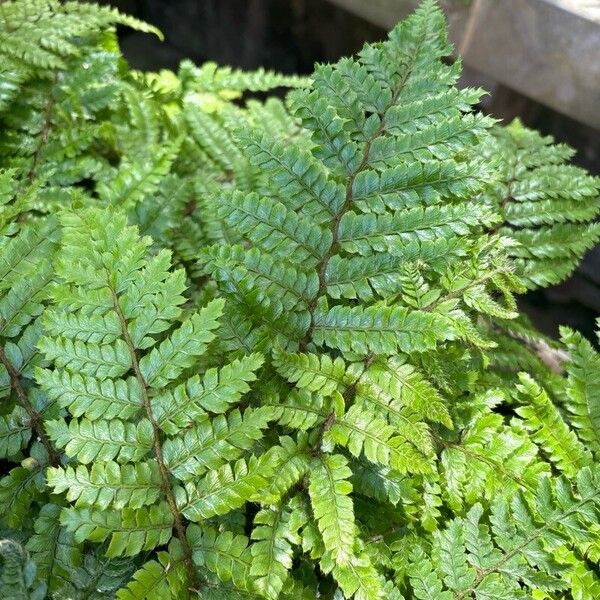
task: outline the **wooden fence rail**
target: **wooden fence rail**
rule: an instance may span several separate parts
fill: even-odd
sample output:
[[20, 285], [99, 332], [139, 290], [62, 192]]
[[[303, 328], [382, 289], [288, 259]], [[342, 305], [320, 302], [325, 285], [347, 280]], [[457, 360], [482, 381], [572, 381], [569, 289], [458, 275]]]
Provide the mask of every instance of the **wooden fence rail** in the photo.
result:
[[[483, 75], [594, 128], [600, 129], [600, 0], [473, 0], [469, 3], [451, 0], [441, 2], [448, 14], [451, 38], [467, 66]], [[418, 0], [328, 0], [382, 27], [390, 28], [418, 5]]]

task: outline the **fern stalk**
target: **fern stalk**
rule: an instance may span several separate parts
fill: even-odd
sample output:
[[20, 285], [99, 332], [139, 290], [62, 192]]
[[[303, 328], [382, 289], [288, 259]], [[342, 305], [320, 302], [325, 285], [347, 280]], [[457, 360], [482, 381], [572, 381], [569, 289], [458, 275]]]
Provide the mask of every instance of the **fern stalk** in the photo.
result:
[[2, 364], [8, 373], [11, 385], [20, 403], [27, 413], [31, 425], [35, 431], [43, 445], [48, 456], [49, 462], [52, 466], [57, 466], [60, 462], [60, 457], [49, 438], [44, 426], [42, 417], [34, 408], [29, 400], [25, 391], [21, 384], [19, 374], [7, 357], [1, 345], [0, 346], [0, 364]]
[[152, 426], [153, 436], [153, 446], [160, 473], [162, 490], [174, 519], [174, 525], [178, 539], [182, 545], [184, 556], [184, 561], [188, 576], [190, 590], [198, 591], [199, 587], [196, 571], [192, 558], [192, 552], [186, 536], [182, 513], [178, 509], [170, 481], [170, 476], [164, 460], [161, 438], [160, 428], [154, 416], [148, 392], [148, 385], [140, 369], [136, 350], [128, 331], [126, 321], [120, 306], [116, 292], [110, 281], [107, 277], [107, 286], [110, 290], [114, 309], [118, 317], [122, 336], [127, 346], [131, 358], [133, 370], [141, 391], [142, 402], [146, 415]]
[[[368, 164], [371, 145], [378, 138], [382, 136], [385, 130], [385, 112], [379, 112], [380, 122], [379, 128], [366, 142], [362, 160], [358, 167], [348, 176], [345, 188], [345, 202], [329, 226], [332, 233], [332, 240], [330, 248], [316, 268], [319, 276], [319, 287], [316, 295], [308, 304], [307, 308], [310, 314], [310, 325], [305, 335], [301, 340], [299, 346], [301, 352], [306, 351], [307, 346], [312, 340], [312, 334], [314, 330], [314, 313], [319, 298], [323, 296], [327, 288], [326, 271], [331, 259], [339, 250], [339, 227], [344, 214], [352, 207], [354, 199], [353, 188], [354, 181], [358, 174], [365, 169]], [[395, 90], [388, 111], [395, 104], [412, 70], [407, 69], [403, 77]]]
[[39, 138], [34, 152], [30, 169], [27, 176], [30, 183], [34, 181], [36, 177], [36, 172], [41, 156], [44, 147], [48, 140], [49, 135], [52, 123], [52, 117], [55, 103], [53, 86], [58, 82], [59, 75], [57, 70], [53, 75], [52, 84], [49, 90], [49, 94], [45, 106], [42, 127], [39, 134]]

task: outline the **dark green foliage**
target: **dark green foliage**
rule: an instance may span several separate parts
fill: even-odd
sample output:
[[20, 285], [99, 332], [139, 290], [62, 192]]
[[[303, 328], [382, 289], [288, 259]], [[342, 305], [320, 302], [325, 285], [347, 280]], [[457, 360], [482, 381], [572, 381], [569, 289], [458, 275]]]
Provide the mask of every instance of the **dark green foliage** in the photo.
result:
[[518, 245], [509, 252], [514, 257], [517, 271], [528, 288], [544, 287], [562, 281], [573, 271], [583, 253], [600, 240], [600, 224], [592, 222], [600, 212], [600, 182], [582, 169], [566, 163], [574, 153], [567, 145], [553, 145], [551, 137], [542, 137], [536, 132], [527, 129], [517, 120], [507, 127], [495, 129], [494, 136], [486, 146], [485, 154], [489, 160], [498, 160], [500, 165], [500, 180], [492, 193], [506, 223], [500, 232], [516, 241]]

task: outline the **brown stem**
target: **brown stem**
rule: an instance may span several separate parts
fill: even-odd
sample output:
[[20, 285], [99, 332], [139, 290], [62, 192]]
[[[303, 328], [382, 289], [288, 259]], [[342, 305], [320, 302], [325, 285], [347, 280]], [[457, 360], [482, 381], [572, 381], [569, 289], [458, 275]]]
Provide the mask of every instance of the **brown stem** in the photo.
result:
[[57, 466], [60, 462], [60, 457], [52, 444], [44, 427], [41, 415], [35, 410], [28, 397], [21, 383], [19, 373], [10, 362], [5, 354], [4, 350], [0, 345], [0, 363], [4, 365], [9, 375], [11, 386], [18, 398], [20, 403], [27, 413], [30, 421], [31, 426], [40, 439], [49, 457], [49, 463], [53, 466]]
[[161, 478], [161, 487], [174, 520], [174, 527], [177, 535], [182, 545], [190, 589], [196, 590], [199, 586], [192, 558], [192, 552], [186, 537], [182, 516], [177, 505], [170, 482], [170, 475], [164, 460], [160, 435], [160, 428], [154, 417], [148, 391], [148, 385], [140, 369], [135, 347], [128, 332], [126, 320], [120, 306], [117, 295], [113, 287], [109, 283], [109, 288], [111, 292], [114, 309], [118, 317], [122, 336], [128, 348], [134, 373], [141, 390], [143, 406], [147, 417], [151, 424], [153, 431], [153, 446]]
[[[28, 174], [28, 179], [31, 183], [35, 180], [37, 167], [40, 159], [42, 150], [47, 141], [51, 126], [51, 121], [55, 102], [52, 88], [46, 104], [44, 118], [44, 122], [41, 129], [37, 145], [34, 153], [31, 167]], [[53, 80], [53, 86], [58, 82], [58, 73], [55, 72]]]
[[497, 324], [493, 324], [494, 331], [503, 332], [511, 338], [522, 343], [539, 358], [542, 363], [551, 371], [560, 375], [565, 373], [565, 364], [571, 360], [571, 356], [566, 350], [559, 348], [555, 348], [543, 339], [533, 339], [530, 337], [511, 330], [510, 327], [504, 328], [498, 327]]
[[476, 0], [470, 10], [466, 26], [460, 44], [458, 51], [458, 55], [462, 57], [465, 56], [471, 45], [477, 28], [482, 10], [482, 5], [480, 0]]

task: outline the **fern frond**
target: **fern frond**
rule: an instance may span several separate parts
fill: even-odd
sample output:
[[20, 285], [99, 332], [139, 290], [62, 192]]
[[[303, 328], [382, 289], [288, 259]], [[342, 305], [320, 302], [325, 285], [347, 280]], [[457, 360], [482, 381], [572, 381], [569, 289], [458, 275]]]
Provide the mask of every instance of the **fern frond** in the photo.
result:
[[45, 593], [43, 586], [39, 586], [35, 585], [34, 576], [35, 568], [28, 556], [26, 550], [16, 541], [9, 539], [0, 539], [0, 592], [5, 599], [10, 600], [42, 600]]
[[232, 92], [255, 91], [267, 91], [273, 88], [282, 87], [302, 87], [309, 81], [305, 78], [293, 75], [285, 75], [262, 69], [252, 72], [246, 72], [228, 67], [219, 67], [216, 63], [207, 62], [200, 68], [195, 67], [188, 61], [184, 61], [180, 68], [185, 72], [181, 75], [185, 85], [202, 92], [210, 92], [228, 94]]
[[595, 244], [600, 236], [600, 230], [593, 222], [600, 209], [600, 186], [597, 179], [586, 174], [584, 170], [564, 163], [574, 153], [567, 146], [553, 144], [552, 137], [544, 137], [523, 127], [518, 119], [507, 127], [494, 129], [494, 138], [484, 145], [484, 155], [500, 163], [501, 182], [494, 191], [494, 201], [498, 203], [507, 225], [501, 229], [502, 233], [518, 242], [511, 252], [516, 259], [519, 275], [529, 289], [554, 284], [566, 278], [575, 267], [584, 252]]
[[249, 383], [256, 379], [255, 371], [262, 365], [263, 359], [261, 355], [256, 353], [234, 361], [218, 370], [214, 368], [208, 369], [201, 380], [197, 375], [187, 380], [185, 384], [180, 384], [168, 393], [162, 393], [156, 396], [155, 402], [156, 406], [155, 413], [157, 422], [167, 433], [174, 434], [206, 414], [206, 411], [213, 413], [223, 413], [232, 405], [238, 402], [242, 395], [250, 390]]
[[348, 211], [341, 220], [339, 228], [339, 240], [343, 249], [349, 252], [367, 255], [373, 252], [388, 252], [393, 255], [402, 255], [402, 249], [404, 245], [422, 240], [434, 240], [440, 238], [450, 238], [454, 235], [467, 235], [470, 227], [493, 224], [495, 216], [484, 208], [476, 207], [470, 204], [457, 204], [453, 206], [419, 208], [404, 210], [379, 216], [373, 214], [359, 215]]
[[95, 460], [110, 461], [116, 458], [120, 462], [137, 461], [145, 457], [152, 450], [152, 427], [150, 422], [145, 419], [136, 424], [115, 419], [109, 421], [103, 420], [90, 421], [82, 417], [79, 421], [73, 420], [68, 424], [63, 420], [50, 421], [46, 424], [50, 438], [60, 448], [64, 448], [68, 456], [76, 457], [83, 464], [88, 464]]
[[0, 457], [4, 459], [17, 455], [19, 451], [27, 445], [31, 437], [32, 433], [27, 414], [24, 408], [17, 405], [10, 414], [6, 416], [0, 417]]
[[232, 582], [237, 589], [250, 592], [254, 589], [250, 572], [252, 558], [248, 538], [243, 535], [236, 535], [229, 531], [218, 532], [209, 526], [200, 527], [192, 523], [188, 528], [187, 532], [193, 552], [194, 561], [197, 566], [206, 568], [217, 576], [221, 582]]
[[[421, 558], [417, 564], [413, 555], [413, 573], [421, 564], [421, 581], [428, 581], [438, 597], [466, 598], [473, 594], [493, 594], [505, 597], [521, 593], [522, 587], [550, 592], [568, 589], [571, 572], [568, 563], [559, 563], [554, 554], [572, 536], [580, 542], [593, 538], [591, 529], [597, 523], [596, 508], [598, 501], [597, 471], [585, 468], [576, 475], [576, 488], [562, 477], [555, 480], [543, 478], [536, 491], [535, 500], [527, 501], [523, 495], [517, 495], [510, 502], [501, 497], [492, 504], [488, 526], [481, 504], [475, 504], [464, 518], [457, 519], [436, 540], [434, 550], [441, 560], [435, 565]], [[444, 575], [443, 586], [436, 570]], [[540, 541], [545, 538], [547, 542], [545, 546]]]
[[267, 198], [260, 198], [254, 194], [246, 195], [236, 192], [231, 195], [220, 198], [218, 208], [218, 214], [230, 226], [235, 228], [264, 250], [300, 264], [314, 265], [323, 257], [331, 244], [331, 233], [322, 231], [319, 227], [300, 217], [280, 203]]
[[547, 454], [549, 459], [555, 464], [559, 470], [569, 476], [574, 476], [581, 468], [592, 464], [592, 456], [588, 449], [578, 440], [576, 435], [565, 422], [558, 410], [553, 404], [545, 391], [529, 376], [525, 374], [520, 374], [519, 394], [525, 400], [525, 405], [518, 408], [517, 412], [524, 420], [524, 425], [532, 434], [533, 439], [540, 445]]
[[[600, 476], [593, 464], [598, 454], [598, 353], [578, 334], [563, 329], [561, 343], [544, 338], [518, 316], [516, 294], [564, 278], [598, 237], [598, 180], [567, 164], [573, 151], [515, 123], [504, 129], [474, 110], [483, 90], [456, 87], [462, 64], [452, 59], [443, 12], [434, 0], [427, 0], [386, 39], [332, 65], [318, 65], [310, 79], [184, 62], [176, 72], [143, 73], [129, 70], [118, 49], [116, 25], [150, 28], [104, 7], [56, 0], [10, 0], [0, 4], [0, 279], [0, 457], [6, 470], [0, 480], [0, 534], [20, 544], [0, 542], [0, 596], [27, 598], [267, 600], [371, 600], [531, 598], [593, 600], [598, 594]], [[247, 97], [274, 87], [296, 87], [284, 100]]]
[[255, 526], [252, 533], [252, 539], [256, 541], [251, 545], [252, 561], [250, 573], [255, 579], [255, 587], [264, 597], [275, 600], [279, 597], [292, 566], [293, 551], [290, 541], [296, 542], [296, 535], [289, 510], [285, 505], [275, 508], [266, 508], [257, 513], [254, 519]]
[[0, 31], [0, 50], [5, 60], [11, 65], [28, 73], [38, 69], [54, 69], [64, 67], [64, 59], [77, 53], [79, 48], [72, 42], [76, 38], [95, 33], [99, 30], [117, 24], [126, 25], [135, 29], [152, 32], [160, 37], [158, 30], [134, 18], [120, 14], [117, 10], [92, 4], [82, 4], [75, 2], [59, 3], [54, 0], [33, 3], [15, 0], [4, 3], [2, 10], [3, 27]]
[[127, 419], [132, 417], [140, 411], [142, 406], [141, 390], [136, 379], [132, 377], [125, 379], [101, 379], [77, 373], [71, 374], [67, 371], [54, 371], [47, 369], [37, 369], [36, 374], [36, 379], [49, 398], [68, 410], [75, 417], [85, 417], [91, 421], [101, 419]]
[[440, 317], [430, 313], [409, 310], [404, 307], [381, 307], [373, 306], [365, 308], [357, 307], [334, 306], [330, 309], [315, 312], [314, 341], [345, 352], [353, 351], [358, 353], [391, 355], [399, 351], [409, 353], [430, 350], [434, 348], [438, 340], [443, 339], [448, 335], [448, 330], [443, 327]]
[[311, 467], [309, 490], [313, 512], [322, 537], [325, 549], [330, 552], [333, 560], [340, 565], [346, 565], [350, 563], [353, 555], [355, 537], [356, 533], [352, 500], [349, 496], [353, 488], [349, 480], [352, 473], [345, 458], [337, 453], [313, 460]]
[[222, 312], [222, 303], [216, 301], [187, 320], [156, 348], [140, 360], [140, 372], [149, 386], [157, 389], [165, 386], [171, 381], [177, 378], [183, 370], [190, 367], [194, 364], [195, 358], [203, 353], [209, 343], [214, 337], [212, 330], [218, 326], [218, 318]]
[[243, 458], [236, 461], [233, 466], [227, 464], [216, 470], [208, 472], [198, 485], [188, 484], [186, 488], [188, 499], [186, 504], [181, 511], [189, 520], [196, 522], [216, 516], [226, 514], [232, 510], [241, 506], [251, 499], [259, 495], [261, 489], [267, 487], [269, 479], [273, 474], [276, 467], [277, 456], [273, 453], [263, 455], [259, 460], [253, 457], [247, 463]]
[[[330, 431], [331, 438], [336, 442], [348, 448], [351, 454], [358, 457], [363, 453], [366, 458], [377, 465], [390, 468], [401, 473], [411, 472], [416, 473], [426, 472], [430, 470], [429, 461], [431, 456], [424, 455], [424, 449], [420, 448], [419, 442], [409, 441], [407, 434], [400, 426], [390, 426], [383, 419], [375, 417], [369, 412], [359, 406], [355, 405], [340, 419], [335, 422]], [[418, 433], [413, 439], [418, 438]]]
[[69, 508], [62, 511], [61, 522], [74, 536], [76, 541], [82, 542], [88, 539], [98, 542], [111, 538], [106, 551], [106, 557], [129, 556], [135, 556], [143, 550], [150, 550], [169, 541], [172, 535], [173, 515], [165, 501], [151, 506], [134, 509], [127, 507], [119, 511], [113, 510], [105, 511], [87, 508]]
[[579, 438], [588, 445], [590, 449], [596, 456], [600, 450], [600, 357], [589, 341], [584, 339], [582, 335], [563, 327], [561, 331], [561, 339], [569, 351], [569, 360], [566, 364], [568, 376], [566, 393], [568, 397], [567, 409], [569, 413], [569, 420], [577, 432]]
[[180, 546], [173, 540], [169, 545], [168, 551], [161, 551], [157, 553], [156, 560], [151, 560], [147, 562], [133, 574], [131, 581], [117, 592], [116, 597], [120, 600], [142, 600], [177, 599], [187, 594], [184, 559], [184, 555]]
[[36, 575], [39, 581], [45, 582], [50, 589], [62, 590], [70, 579], [74, 570], [82, 563], [82, 549], [74, 540], [72, 535], [60, 524], [60, 507], [55, 504], [45, 504], [40, 510], [39, 514], [34, 524], [34, 533], [27, 542], [26, 549], [30, 552], [32, 560], [36, 566]]
[[342, 392], [346, 386], [352, 384], [354, 377], [346, 372], [346, 366], [342, 358], [338, 357], [333, 359], [327, 355], [321, 356], [309, 353], [301, 354], [295, 354], [287, 353], [276, 347], [273, 356], [273, 363], [278, 372], [289, 381], [295, 384], [299, 389], [303, 389], [309, 392], [317, 392], [323, 397], [330, 396], [334, 391]]
[[381, 578], [374, 567], [366, 554], [357, 556], [353, 556], [348, 564], [344, 564], [338, 563], [333, 566], [333, 573], [345, 595], [351, 597], [362, 600], [380, 600], [383, 596], [383, 592], [381, 584]]
[[47, 470], [48, 484], [58, 493], [67, 492], [67, 499], [72, 502], [78, 507], [88, 507], [103, 510], [111, 506], [118, 510], [128, 506], [133, 509], [152, 504], [159, 499], [161, 481], [158, 466], [153, 462], [138, 462], [134, 464], [128, 463], [120, 465], [113, 461], [94, 463], [89, 469], [81, 464], [74, 469], [68, 466], [64, 469], [58, 468], [51, 468]]
[[242, 139], [252, 163], [262, 171], [267, 171], [272, 174], [271, 181], [279, 192], [286, 197], [294, 210], [302, 209], [305, 214], [310, 215], [319, 222], [338, 213], [344, 202], [344, 189], [328, 178], [326, 170], [309, 152], [297, 147], [284, 144], [266, 135], [256, 135]]
[[380, 359], [374, 362], [368, 369], [366, 375], [367, 381], [374, 383], [382, 390], [402, 405], [426, 419], [441, 423], [447, 427], [452, 428], [452, 421], [446, 403], [437, 389], [413, 366], [408, 363], [404, 357], [399, 356], [386, 359]]
[[238, 410], [231, 411], [227, 416], [218, 415], [212, 421], [205, 417], [197, 423], [194, 428], [186, 431], [179, 437], [164, 442], [164, 456], [166, 464], [171, 472], [181, 480], [186, 481], [204, 474], [208, 471], [215, 471], [225, 463], [236, 460], [246, 451], [252, 448], [257, 441], [261, 439], [270, 421], [275, 420], [278, 410], [268, 407], [262, 407], [255, 409], [246, 409], [243, 414]]

